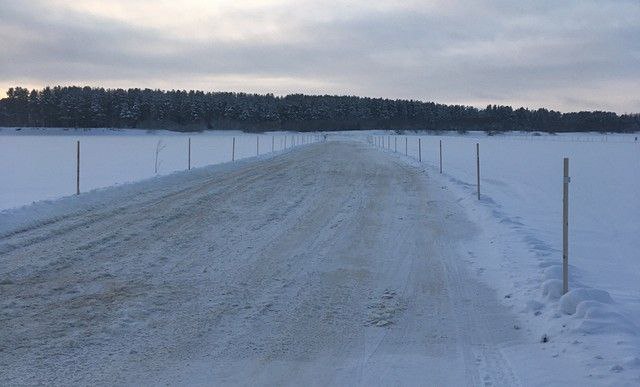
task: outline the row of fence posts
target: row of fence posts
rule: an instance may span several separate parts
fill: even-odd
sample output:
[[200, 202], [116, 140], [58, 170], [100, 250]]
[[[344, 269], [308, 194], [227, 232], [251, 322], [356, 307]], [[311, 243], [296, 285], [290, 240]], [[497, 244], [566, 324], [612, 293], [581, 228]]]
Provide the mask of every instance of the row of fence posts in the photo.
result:
[[[569, 246], [568, 236], [569, 200], [569, 185], [570, 181], [569, 170], [569, 158], [563, 158], [563, 247], [562, 251], [563, 283], [563, 294], [568, 293], [568, 264]], [[481, 198], [480, 181], [480, 150], [479, 143], [476, 143], [476, 166], [477, 198], [479, 201]], [[439, 173], [443, 174], [443, 147], [442, 140], [439, 140]], [[385, 144], [384, 137], [375, 136], [373, 143], [379, 147], [385, 148]], [[418, 136], [418, 161], [422, 163], [422, 147], [421, 138]], [[405, 156], [408, 156], [408, 137], [405, 136]], [[394, 137], [394, 152], [397, 153], [397, 137]], [[389, 138], [386, 149], [390, 149], [390, 137], [386, 136]]]
[[[319, 137], [317, 135], [313, 136], [301, 135], [297, 136], [292, 134], [291, 146], [302, 145], [313, 142], [312, 140], [319, 141]], [[76, 146], [76, 195], [80, 195], [80, 166], [81, 162], [80, 153], [80, 141], [77, 139]], [[187, 146], [187, 170], [191, 170], [191, 138], [189, 136]], [[236, 137], [232, 137], [231, 161], [235, 162]], [[260, 136], [256, 136], [256, 156], [260, 155], [259, 149], [260, 141]], [[275, 136], [272, 136], [271, 148], [271, 152], [275, 152]], [[287, 135], [283, 136], [284, 144], [282, 150], [287, 149]]]

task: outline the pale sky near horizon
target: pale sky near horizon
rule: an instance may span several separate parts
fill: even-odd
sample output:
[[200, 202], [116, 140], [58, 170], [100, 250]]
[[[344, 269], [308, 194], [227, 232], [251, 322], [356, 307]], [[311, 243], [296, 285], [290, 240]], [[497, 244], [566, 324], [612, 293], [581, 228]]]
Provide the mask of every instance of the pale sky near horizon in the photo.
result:
[[502, 104], [534, 108], [545, 107], [563, 111], [598, 110], [640, 113], [640, 0], [591, 1], [587, 0], [549, 1], [511, 1], [499, 0], [465, 1], [377, 1], [193, 0], [173, 1], [123, 0], [101, 1], [25, 0], [0, 0], [0, 94], [12, 86], [40, 88], [46, 85], [79, 85], [272, 93], [280, 95], [294, 93], [351, 95], [412, 99], [479, 106]]

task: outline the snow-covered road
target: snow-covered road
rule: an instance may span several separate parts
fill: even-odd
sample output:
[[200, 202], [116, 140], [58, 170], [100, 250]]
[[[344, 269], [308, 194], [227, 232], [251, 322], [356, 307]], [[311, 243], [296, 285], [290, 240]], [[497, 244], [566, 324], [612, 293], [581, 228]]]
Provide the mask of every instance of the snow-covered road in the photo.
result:
[[329, 142], [306, 146], [272, 158], [205, 173], [180, 185], [117, 196], [90, 211], [69, 215], [0, 237], [0, 289], [2, 293], [0, 323], [0, 384], [108, 384], [377, 385], [401, 384], [454, 385], [501, 385], [530, 384], [510, 366], [502, 351], [528, 343], [515, 316], [498, 302], [498, 296], [472, 274], [456, 246], [477, 232], [446, 188], [430, 183], [422, 170], [358, 142]]

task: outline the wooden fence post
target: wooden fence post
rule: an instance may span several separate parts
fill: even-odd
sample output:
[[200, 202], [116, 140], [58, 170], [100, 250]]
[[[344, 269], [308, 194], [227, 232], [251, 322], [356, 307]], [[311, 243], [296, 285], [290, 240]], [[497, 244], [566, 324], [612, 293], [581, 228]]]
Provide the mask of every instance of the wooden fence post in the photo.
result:
[[419, 154], [419, 162], [421, 162], [421, 138], [418, 138]]
[[570, 180], [569, 171], [569, 159], [564, 157], [563, 164], [563, 294], [568, 293], [568, 228], [569, 206], [569, 184]]
[[188, 141], [188, 170], [192, 169], [191, 168], [191, 139], [189, 136]]
[[477, 195], [479, 201], [480, 199], [480, 164], [479, 147], [479, 143], [476, 143], [476, 150], [477, 172]]
[[235, 137], [233, 137], [232, 142], [232, 162], [235, 161]]
[[76, 195], [80, 195], [80, 142], [78, 139], [77, 144], [77, 150], [76, 154], [77, 158], [76, 179]]
[[440, 174], [442, 174], [442, 140], [440, 140], [439, 143], [439, 160]]

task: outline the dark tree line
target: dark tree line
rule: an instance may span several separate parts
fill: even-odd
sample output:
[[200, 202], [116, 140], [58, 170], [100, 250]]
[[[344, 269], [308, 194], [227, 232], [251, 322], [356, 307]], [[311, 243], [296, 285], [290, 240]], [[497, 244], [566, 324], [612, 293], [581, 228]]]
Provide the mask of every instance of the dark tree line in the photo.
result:
[[544, 109], [532, 110], [521, 108], [515, 110], [508, 106], [490, 105], [483, 109], [459, 105], [448, 105], [410, 100], [396, 100], [347, 96], [313, 96], [298, 94], [283, 96], [222, 92], [182, 91], [178, 90], [167, 91], [146, 89], [111, 89], [84, 87], [58, 87], [30, 90], [19, 87], [9, 89], [6, 98], [0, 99], [0, 126], [57, 127], [99, 127], [166, 128], [184, 131], [207, 129], [282, 130], [350, 130], [373, 129], [428, 130], [544, 131], [548, 132], [587, 131], [631, 132], [640, 130], [640, 114], [622, 115], [601, 111], [565, 113]]

